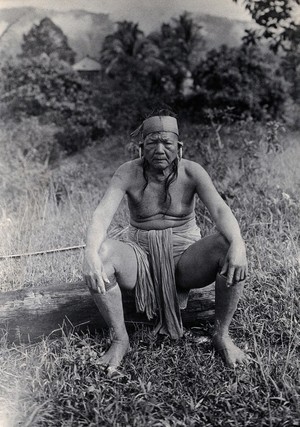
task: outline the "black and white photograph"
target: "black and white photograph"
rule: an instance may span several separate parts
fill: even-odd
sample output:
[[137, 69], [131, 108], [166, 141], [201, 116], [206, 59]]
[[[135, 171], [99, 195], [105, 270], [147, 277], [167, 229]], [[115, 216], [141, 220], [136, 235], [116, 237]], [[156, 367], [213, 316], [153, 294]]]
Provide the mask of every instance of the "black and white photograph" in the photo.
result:
[[300, 0], [41, 0], [0, 0], [0, 427], [300, 427], [300, 30]]

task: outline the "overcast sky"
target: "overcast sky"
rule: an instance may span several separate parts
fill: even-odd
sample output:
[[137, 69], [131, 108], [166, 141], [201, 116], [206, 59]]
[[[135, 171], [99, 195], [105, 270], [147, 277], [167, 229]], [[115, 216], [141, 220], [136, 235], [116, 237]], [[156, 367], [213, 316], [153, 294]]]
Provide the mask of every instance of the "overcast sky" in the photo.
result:
[[241, 5], [242, 1], [239, 1], [240, 5], [236, 5], [232, 0], [0, 0], [0, 8], [5, 8], [27, 6], [60, 10], [81, 9], [87, 10], [93, 12], [105, 12], [110, 13], [112, 19], [124, 19], [147, 23], [147, 15], [150, 13], [162, 19], [167, 19], [171, 16], [176, 16], [184, 10], [192, 12], [199, 12], [236, 19], [249, 20], [249, 16]]

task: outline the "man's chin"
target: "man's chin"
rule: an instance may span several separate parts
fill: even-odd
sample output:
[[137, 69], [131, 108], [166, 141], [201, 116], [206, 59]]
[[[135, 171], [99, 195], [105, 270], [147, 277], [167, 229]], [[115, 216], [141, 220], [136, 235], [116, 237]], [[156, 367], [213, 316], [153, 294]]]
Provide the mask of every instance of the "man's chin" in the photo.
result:
[[163, 159], [159, 160], [158, 159], [151, 162], [151, 163], [154, 168], [164, 169], [168, 167], [169, 166], [169, 162], [167, 160]]
[[162, 171], [168, 168], [169, 166], [170, 165], [166, 162], [159, 162], [161, 163], [157, 163], [153, 164], [153, 168], [157, 170], [161, 170]]

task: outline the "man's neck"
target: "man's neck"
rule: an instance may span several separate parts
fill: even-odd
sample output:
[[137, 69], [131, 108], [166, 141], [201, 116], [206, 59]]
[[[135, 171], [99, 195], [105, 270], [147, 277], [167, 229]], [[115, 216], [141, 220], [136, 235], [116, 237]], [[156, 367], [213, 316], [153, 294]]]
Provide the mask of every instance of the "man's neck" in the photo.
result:
[[148, 176], [148, 177], [151, 181], [158, 182], [164, 182], [171, 172], [172, 168], [171, 165], [164, 169], [151, 168], [150, 166], [149, 169], [147, 170]]

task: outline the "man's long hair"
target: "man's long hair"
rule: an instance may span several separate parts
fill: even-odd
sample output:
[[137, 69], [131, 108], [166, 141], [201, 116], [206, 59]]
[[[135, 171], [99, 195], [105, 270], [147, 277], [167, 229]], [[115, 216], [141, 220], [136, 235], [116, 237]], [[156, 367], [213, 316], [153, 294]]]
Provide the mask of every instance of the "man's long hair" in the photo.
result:
[[[172, 183], [177, 179], [178, 175], [178, 168], [179, 160], [177, 157], [171, 164], [171, 171], [167, 177], [165, 181], [165, 197], [164, 201], [167, 201], [168, 197], [170, 201], [169, 206], [171, 202], [171, 196], [169, 192], [169, 188]], [[143, 170], [143, 176], [145, 180], [145, 184], [143, 188], [143, 192], [144, 192], [149, 183], [147, 172], [149, 168], [148, 160], [144, 159], [143, 160], [143, 166], [142, 164]]]
[[[171, 196], [169, 192], [169, 188], [172, 183], [177, 179], [178, 175], [178, 169], [179, 161], [178, 156], [171, 164], [171, 170], [165, 181], [165, 197], [164, 202], [169, 201], [166, 213], [171, 203]], [[153, 111], [147, 118], [154, 116], [170, 116], [176, 118], [176, 114], [169, 108], [165, 109], [158, 109]], [[145, 184], [143, 188], [143, 193], [148, 185], [149, 181], [147, 172], [149, 168], [148, 160], [143, 159], [143, 176], [145, 180]]]

